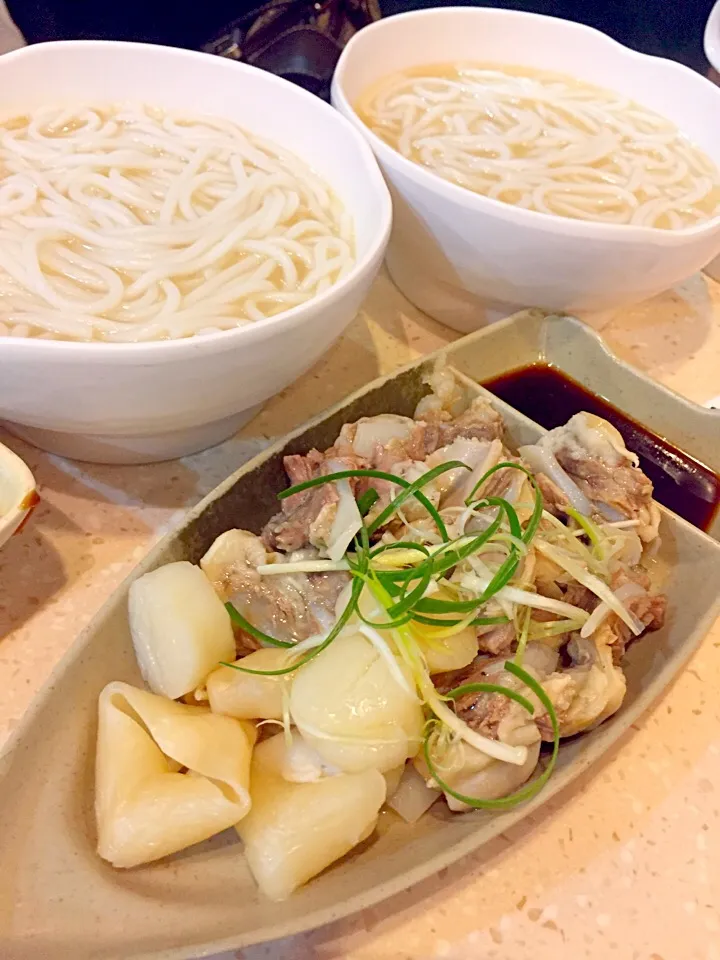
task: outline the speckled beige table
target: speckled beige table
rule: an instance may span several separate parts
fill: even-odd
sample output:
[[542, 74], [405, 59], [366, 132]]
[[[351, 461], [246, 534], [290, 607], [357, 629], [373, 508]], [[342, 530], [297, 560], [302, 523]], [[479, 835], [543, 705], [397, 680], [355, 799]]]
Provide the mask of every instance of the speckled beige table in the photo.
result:
[[[474, 857], [380, 907], [314, 933], [241, 951], [237, 960], [557, 960], [720, 960], [720, 624], [716, 624], [688, 669], [660, 703], [608, 759], [571, 791]], [[316, 369], [269, 404], [239, 436], [212, 451], [169, 464], [123, 468], [78, 465], [42, 453], [4, 435], [0, 438], [26, 458], [41, 485], [43, 501], [29, 526], [0, 553], [0, 743], [7, 736], [72, 639], [153, 542], [177, 522], [183, 511], [262, 446], [361, 384], [449, 341], [455, 334], [416, 312], [382, 276], [359, 317]], [[587, 318], [618, 354], [700, 404], [720, 393], [720, 286], [698, 276], [673, 291], [628, 311]]]

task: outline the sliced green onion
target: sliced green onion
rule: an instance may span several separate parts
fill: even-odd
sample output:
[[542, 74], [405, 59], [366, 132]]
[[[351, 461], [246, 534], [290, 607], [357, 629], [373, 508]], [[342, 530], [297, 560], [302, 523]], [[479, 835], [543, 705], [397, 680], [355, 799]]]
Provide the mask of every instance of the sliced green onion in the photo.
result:
[[559, 620], [540, 622], [535, 622], [531, 621], [528, 636], [528, 640], [543, 640], [580, 630], [583, 624], [576, 620], [565, 619]]
[[382, 631], [385, 630], [392, 630], [404, 626], [410, 622], [412, 618], [411, 614], [405, 614], [394, 619], [385, 621], [375, 621], [368, 618], [358, 608], [357, 615], [362, 623], [374, 629]]
[[415, 587], [398, 601], [388, 608], [388, 613], [394, 617], [398, 616], [412, 610], [417, 602], [422, 598], [426, 591], [429, 584], [432, 580], [432, 571], [428, 569]]
[[422, 598], [416, 605], [416, 610], [423, 613], [468, 612], [487, 603], [492, 597], [505, 587], [514, 574], [519, 562], [517, 554], [514, 550], [500, 566], [479, 597], [468, 601], [452, 601], [434, 600], [430, 598]]
[[358, 509], [362, 517], [366, 516], [370, 510], [379, 499], [379, 494], [374, 488], [370, 488], [361, 495], [357, 502]]
[[285, 648], [290, 648], [296, 645], [293, 642], [283, 641], [277, 639], [261, 631], [252, 625], [237, 609], [229, 600], [225, 605], [232, 622], [239, 626], [243, 631], [262, 643], [271, 646]]
[[436, 641], [439, 641], [454, 636], [472, 625], [474, 617], [472, 612], [462, 620], [451, 622], [446, 620], [442, 627], [436, 627], [433, 636], [428, 638], [424, 638], [426, 643], [432, 644]]
[[472, 693], [499, 693], [516, 702], [522, 706], [530, 715], [534, 714], [534, 707], [522, 694], [507, 687], [501, 685], [490, 683], [469, 683], [457, 687], [447, 692], [445, 696], [450, 699], [456, 700], [465, 695]]
[[[384, 524], [409, 498], [442, 474], [454, 469], [463, 469], [470, 470], [469, 466], [461, 461], [456, 460], [443, 463], [433, 468], [411, 483], [386, 507], [379, 514], [370, 525], [369, 530], [371, 534]], [[442, 538], [447, 541], [447, 534]], [[439, 529], [441, 527], [436, 523]]]
[[[553, 734], [553, 744], [551, 756], [542, 773], [536, 778], [515, 792], [506, 797], [493, 800], [483, 800], [464, 795], [450, 787], [441, 777], [430, 755], [430, 740], [432, 729], [426, 734], [423, 744], [424, 757], [430, 774], [441, 790], [460, 802], [474, 809], [508, 809], [533, 798], [542, 790], [552, 774], [557, 758], [560, 738], [558, 721], [553, 705], [542, 686], [520, 666], [508, 660], [503, 667], [522, 681], [535, 695], [546, 710], [551, 723]], [[506, 696], [510, 693], [509, 688], [502, 688]], [[528, 712], [534, 715], [534, 708], [528, 703], [531, 708]]]
[[[410, 669], [419, 692], [432, 713], [458, 736], [479, 750], [494, 758], [521, 766], [526, 761], [527, 749], [523, 746], [513, 746], [494, 740], [479, 733], [458, 717], [448, 706], [443, 695], [439, 693], [432, 682], [422, 650], [410, 630], [404, 625], [394, 631], [394, 638], [398, 651]], [[368, 584], [371, 591], [380, 604], [386, 607], [390, 606], [391, 599], [381, 585], [371, 579]]]
[[[410, 569], [386, 571], [382, 572], [388, 579], [396, 582], [415, 579], [423, 575], [425, 565], [431, 566], [433, 576], [440, 576], [449, 569], [453, 568], [464, 559], [476, 552], [489, 541], [489, 540], [499, 529], [503, 514], [499, 512], [498, 516], [483, 533], [475, 537], [469, 537], [465, 536], [441, 545], [439, 549], [435, 550], [430, 558]], [[462, 546], [458, 547], [455, 545], [462, 540]]]
[[603, 549], [598, 527], [593, 522], [573, 508], [568, 506], [563, 511], [574, 520], [587, 536], [593, 548], [596, 558], [601, 561], [604, 559], [603, 553]]
[[508, 533], [499, 532], [494, 535], [489, 542], [490, 546], [497, 544], [503, 546], [514, 547], [522, 557], [526, 556], [529, 548], [525, 541]]
[[522, 538], [523, 532], [515, 509], [506, 499], [495, 497], [488, 497], [483, 499], [480, 503], [501, 508], [506, 514], [510, 528], [510, 533], [518, 539]]
[[356, 545], [356, 552], [358, 564], [365, 572], [368, 569], [370, 556], [370, 545], [368, 529], [364, 521], [355, 539]]
[[456, 549], [451, 546], [439, 556], [434, 558], [433, 570], [436, 575], [440, 575], [455, 566], [463, 560], [475, 553], [488, 542], [498, 532], [502, 519], [501, 511], [495, 519], [485, 531]]
[[514, 660], [515, 663], [521, 666], [526, 646], [528, 641], [530, 620], [533, 610], [529, 607], [525, 607], [520, 615], [521, 619], [521, 626], [518, 635], [518, 643]]
[[[311, 488], [344, 479], [364, 477], [386, 480], [405, 489], [413, 485], [401, 477], [386, 472], [370, 469], [357, 469], [336, 472], [314, 478], [288, 488], [277, 495], [278, 499], [282, 500]], [[445, 525], [437, 509], [418, 487], [414, 487], [412, 494], [417, 499], [432, 517], [444, 542], [449, 539]], [[372, 533], [379, 525], [375, 520], [371, 527]]]
[[535, 536], [543, 516], [544, 505], [544, 501], [542, 493], [533, 475], [524, 468], [519, 468], [524, 471], [530, 482], [535, 495], [534, 505], [532, 514], [527, 524], [522, 538], [526, 544], [530, 544]]
[[[431, 548], [425, 548], [420, 544], [409, 542], [402, 543], [409, 550], [413, 548], [425, 551], [428, 559], [408, 568], [402, 569], [390, 569], [376, 570], [377, 574], [382, 576], [388, 582], [402, 582], [417, 579], [423, 575], [426, 563], [430, 566], [434, 576], [439, 576], [447, 570], [455, 566], [463, 559], [480, 549], [487, 541], [491, 535], [499, 529], [501, 518], [496, 518], [486, 531], [476, 537], [466, 536], [439, 545]], [[395, 544], [384, 545], [391, 549]]]

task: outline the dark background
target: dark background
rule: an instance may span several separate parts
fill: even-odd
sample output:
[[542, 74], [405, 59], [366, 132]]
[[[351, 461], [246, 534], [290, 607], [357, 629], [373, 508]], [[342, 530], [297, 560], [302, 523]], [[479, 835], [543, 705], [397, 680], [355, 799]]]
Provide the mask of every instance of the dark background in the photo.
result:
[[[99, 38], [143, 40], [197, 49], [221, 31], [224, 24], [259, 5], [258, 0], [185, 0], [171, 5], [156, 0], [7, 0], [11, 14], [29, 43], [52, 39]], [[380, 0], [384, 15], [430, 6], [472, 5], [510, 8], [549, 14], [588, 24], [643, 52], [671, 57], [703, 72], [708, 68], [702, 50], [702, 37], [705, 22], [712, 6], [712, 0], [493, 0], [462, 4], [454, 0]]]

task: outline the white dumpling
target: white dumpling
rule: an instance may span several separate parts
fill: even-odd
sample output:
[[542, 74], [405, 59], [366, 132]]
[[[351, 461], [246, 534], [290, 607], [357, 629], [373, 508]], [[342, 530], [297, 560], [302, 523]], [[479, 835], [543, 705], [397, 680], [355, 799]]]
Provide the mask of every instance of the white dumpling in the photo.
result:
[[176, 700], [202, 684], [209, 673], [221, 662], [235, 659], [235, 642], [229, 615], [203, 571], [187, 561], [179, 561], [161, 567], [144, 575], [132, 584], [129, 594], [129, 620], [135, 652], [143, 676], [152, 691]]
[[292, 718], [304, 738], [329, 763], [346, 772], [352, 773], [373, 768], [385, 773], [416, 754], [421, 744], [424, 717], [421, 703], [412, 691], [412, 681], [406, 668], [398, 662], [398, 667], [408, 684], [402, 685], [370, 641], [359, 633], [340, 635], [329, 647], [297, 672], [291, 689], [290, 708]]
[[118, 681], [108, 684], [100, 694], [96, 759], [96, 788], [95, 807], [98, 837], [98, 853], [116, 867], [131, 867], [167, 856], [235, 825], [250, 810], [249, 771], [255, 732], [253, 725], [213, 714], [205, 708], [181, 704]]
[[283, 900], [296, 889], [348, 852], [372, 833], [386, 795], [385, 778], [375, 770], [370, 769], [360, 773], [329, 776], [314, 782], [292, 783], [282, 778], [282, 772], [286, 765], [286, 746], [283, 734], [279, 734], [256, 747], [251, 770], [252, 810], [236, 827], [244, 843], [248, 864], [262, 892], [273, 900]]
[[[268, 719], [281, 720], [283, 716], [283, 693], [289, 683], [287, 675], [265, 676], [247, 673], [228, 666], [221, 666], [207, 677], [206, 687], [210, 705], [213, 712], [244, 719]], [[281, 669], [289, 664], [287, 653], [283, 648], [266, 648], [255, 651], [235, 663], [248, 669], [266, 671]]]

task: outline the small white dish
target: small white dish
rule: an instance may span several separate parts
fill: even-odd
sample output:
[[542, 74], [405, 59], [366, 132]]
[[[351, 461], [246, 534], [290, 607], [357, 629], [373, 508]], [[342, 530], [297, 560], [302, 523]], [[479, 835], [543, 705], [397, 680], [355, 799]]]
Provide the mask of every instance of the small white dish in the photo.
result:
[[33, 475], [23, 460], [7, 447], [0, 443], [0, 548], [19, 529], [39, 500]]
[[259, 69], [198, 52], [151, 45], [110, 41], [66, 41], [33, 45], [0, 57], [0, 86], [3, 90], [2, 117], [9, 117], [47, 104], [69, 102], [134, 102], [227, 119], [294, 152], [319, 174], [343, 203], [355, 226], [356, 262], [348, 274], [319, 296], [273, 317], [237, 329], [185, 339], [125, 344], [107, 344], [0, 337], [0, 417], [12, 432], [46, 450], [77, 459], [113, 463], [135, 463], [174, 458], [211, 446], [231, 436], [263, 403], [311, 367], [352, 321], [382, 263], [391, 223], [391, 206], [388, 191], [368, 144], [338, 112], [299, 87]]
[[672, 231], [570, 219], [526, 210], [474, 193], [444, 179], [403, 157], [367, 128], [353, 107], [367, 87], [389, 74], [423, 64], [468, 61], [512, 64], [564, 73], [596, 85], [613, 88], [670, 119], [720, 166], [720, 89], [695, 72], [675, 62], [634, 52], [590, 27], [546, 16], [502, 9], [449, 7], [396, 15], [368, 26], [350, 40], [339, 61], [332, 85], [332, 102], [370, 142], [390, 186], [394, 205], [394, 223], [386, 260], [393, 280], [414, 304], [440, 321], [466, 333], [483, 325], [492, 314], [507, 315], [519, 306], [539, 306], [555, 311], [579, 312], [617, 308], [652, 296], [690, 276], [720, 253], [720, 215], [694, 227]]

